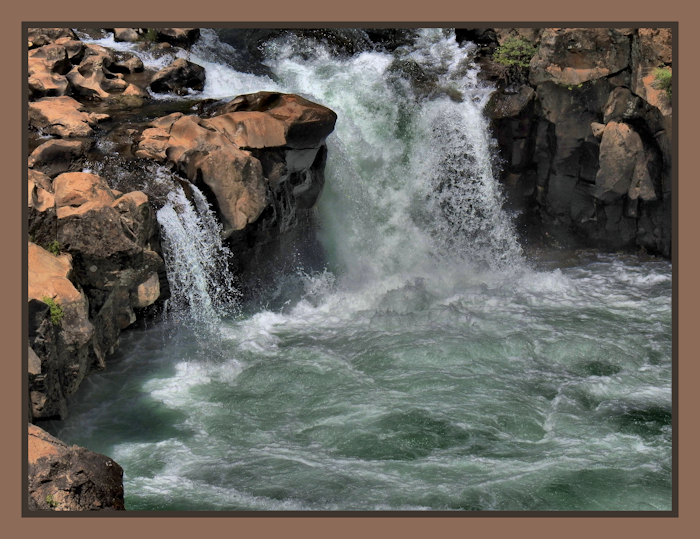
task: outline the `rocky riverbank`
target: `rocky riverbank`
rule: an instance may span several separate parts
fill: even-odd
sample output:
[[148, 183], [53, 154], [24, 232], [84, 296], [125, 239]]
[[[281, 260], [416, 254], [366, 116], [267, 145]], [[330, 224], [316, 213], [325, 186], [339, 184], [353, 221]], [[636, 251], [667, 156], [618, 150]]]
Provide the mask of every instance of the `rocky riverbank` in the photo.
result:
[[[82, 42], [73, 30], [57, 29], [30, 29], [28, 42], [30, 155], [28, 161], [28, 312], [29, 320], [28, 365], [28, 422], [65, 418], [66, 397], [75, 392], [86, 375], [105, 369], [107, 357], [118, 347], [120, 333], [168, 298], [168, 285], [155, 210], [166, 192], [149, 177], [150, 165], [162, 166], [204, 191], [224, 227], [224, 235], [234, 247], [239, 270], [253, 263], [264, 247], [291, 231], [317, 201], [324, 184], [325, 139], [333, 129], [336, 117], [332, 111], [297, 96], [266, 92], [237, 98], [227, 103], [206, 103], [206, 109], [177, 101], [149, 108], [150, 92], [185, 95], [191, 90], [201, 90], [206, 79], [205, 69], [179, 57], [158, 71], [147, 71], [137, 56]], [[124, 509], [120, 467], [109, 459], [80, 448], [70, 448], [30, 424], [29, 509], [62, 510]], [[197, 29], [113, 29], [117, 40], [133, 41], [154, 52], [190, 46], [200, 33]], [[99, 145], [118, 141], [115, 168], [105, 168], [98, 174], [84, 171], [86, 164], [99, 158]], [[106, 460], [107, 468], [94, 465], [98, 459]], [[131, 177], [122, 173], [125, 169], [139, 171]]]

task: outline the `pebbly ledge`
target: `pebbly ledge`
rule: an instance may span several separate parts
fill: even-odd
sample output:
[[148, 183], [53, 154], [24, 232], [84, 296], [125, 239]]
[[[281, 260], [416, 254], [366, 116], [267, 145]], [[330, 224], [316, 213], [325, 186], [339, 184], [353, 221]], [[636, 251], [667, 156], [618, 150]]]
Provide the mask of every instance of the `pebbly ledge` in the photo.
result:
[[[667, 28], [509, 29], [485, 29], [478, 37], [481, 46], [478, 60], [482, 65], [482, 76], [501, 85], [486, 107], [501, 154], [501, 179], [512, 207], [521, 213], [520, 230], [527, 240], [546, 243], [552, 246], [582, 246], [613, 250], [642, 250], [670, 258], [672, 251], [672, 161], [673, 114], [671, 100], [655, 81], [656, 68], [672, 66], [672, 34]], [[539, 48], [529, 64], [529, 75], [525, 79], [504, 81], [492, 58], [495, 48], [511, 37], [527, 39]]]

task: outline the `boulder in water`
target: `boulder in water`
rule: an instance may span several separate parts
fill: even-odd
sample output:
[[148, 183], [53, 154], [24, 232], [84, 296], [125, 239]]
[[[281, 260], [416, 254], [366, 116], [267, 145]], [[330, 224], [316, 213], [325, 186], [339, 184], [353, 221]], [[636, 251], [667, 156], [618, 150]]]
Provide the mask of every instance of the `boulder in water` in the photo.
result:
[[200, 91], [204, 88], [206, 77], [204, 68], [182, 58], [178, 58], [168, 66], [162, 69], [155, 74], [150, 84], [151, 90], [157, 93], [166, 93], [171, 92], [183, 95], [187, 94], [189, 89]]
[[184, 47], [189, 47], [193, 45], [200, 36], [200, 32], [199, 28], [159, 28], [157, 31], [157, 38], [159, 42], [165, 42], [175, 46]]

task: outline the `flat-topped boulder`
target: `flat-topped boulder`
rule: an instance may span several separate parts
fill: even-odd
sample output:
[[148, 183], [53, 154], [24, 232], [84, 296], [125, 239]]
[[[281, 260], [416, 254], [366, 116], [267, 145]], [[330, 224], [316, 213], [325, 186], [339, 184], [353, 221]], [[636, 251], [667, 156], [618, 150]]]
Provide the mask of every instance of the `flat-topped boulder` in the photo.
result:
[[28, 113], [30, 126], [39, 129], [44, 133], [64, 138], [79, 137], [89, 137], [93, 135], [93, 127], [100, 121], [108, 120], [110, 115], [90, 113], [76, 100], [67, 96], [61, 97], [48, 97], [29, 103], [29, 109]]

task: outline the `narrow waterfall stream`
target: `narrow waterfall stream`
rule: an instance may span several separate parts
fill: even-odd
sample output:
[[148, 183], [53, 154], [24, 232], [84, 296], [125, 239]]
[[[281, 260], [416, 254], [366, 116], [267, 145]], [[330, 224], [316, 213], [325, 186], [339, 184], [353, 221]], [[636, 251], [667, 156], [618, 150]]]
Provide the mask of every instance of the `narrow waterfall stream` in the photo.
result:
[[[266, 89], [297, 93], [334, 110], [339, 118], [329, 144], [326, 184], [317, 209], [327, 268], [321, 272], [298, 271], [304, 292], [276, 309], [240, 311], [234, 283], [220, 262], [227, 253], [204, 197], [194, 188], [194, 205], [176, 188], [158, 213], [172, 295], [164, 323], [125, 333], [105, 372], [90, 376], [71, 401], [69, 418], [54, 427], [58, 438], [111, 456], [124, 468], [125, 502], [128, 510], [669, 510], [671, 506], [671, 454], [672, 266], [656, 258], [584, 252], [527, 260], [515, 234], [491, 166], [494, 148], [482, 110], [492, 90], [476, 78], [472, 44], [457, 45], [454, 36], [432, 28], [421, 32], [416, 44], [389, 52], [371, 51], [340, 57], [302, 38], [270, 40], [265, 46], [266, 64], [276, 79], [238, 72], [224, 58], [236, 52], [206, 29], [188, 57], [208, 70], [202, 97], [222, 98]], [[132, 47], [106, 40], [104, 46]]]

